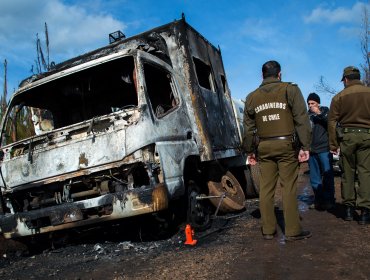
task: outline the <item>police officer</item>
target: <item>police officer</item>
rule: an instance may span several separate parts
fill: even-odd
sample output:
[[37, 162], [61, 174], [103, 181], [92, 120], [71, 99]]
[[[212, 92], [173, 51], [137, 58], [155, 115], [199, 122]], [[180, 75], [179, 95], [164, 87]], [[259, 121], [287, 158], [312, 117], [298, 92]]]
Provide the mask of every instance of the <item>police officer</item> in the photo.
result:
[[[343, 170], [342, 179], [342, 202], [345, 207], [345, 211], [344, 220], [349, 221], [353, 220], [354, 210], [357, 205], [361, 210], [361, 215], [359, 220], [359, 224], [370, 224], [370, 215], [369, 211], [370, 207], [370, 88], [363, 85], [360, 80], [360, 72], [358, 68], [350, 66], [344, 69], [342, 79], [345, 88], [332, 98], [329, 114], [328, 123], [329, 141], [330, 149], [334, 154], [338, 154], [340, 149]], [[358, 174], [359, 187], [356, 193], [355, 184], [356, 170]], [[336, 131], [341, 126], [339, 135], [342, 135], [339, 144], [337, 138]]]
[[[303, 231], [301, 227], [297, 201], [297, 183], [299, 167], [299, 163], [309, 159], [309, 150], [311, 139], [311, 128], [305, 102], [299, 87], [295, 84], [281, 81], [281, 67], [277, 61], [269, 61], [262, 65], [263, 81], [259, 88], [249, 94], [246, 99], [244, 113], [244, 124], [243, 147], [248, 156], [249, 163], [253, 165], [259, 160], [261, 174], [260, 179], [260, 208], [262, 223], [262, 234], [264, 239], [273, 239], [276, 233], [277, 220], [274, 211], [274, 199], [276, 184], [279, 176], [283, 194], [283, 208], [285, 224], [285, 240], [292, 241], [311, 237], [310, 231]], [[296, 130], [300, 141], [298, 153], [293, 141], [293, 135]], [[254, 132], [259, 139], [258, 148], [252, 140]], [[255, 151], [257, 147], [257, 157]]]

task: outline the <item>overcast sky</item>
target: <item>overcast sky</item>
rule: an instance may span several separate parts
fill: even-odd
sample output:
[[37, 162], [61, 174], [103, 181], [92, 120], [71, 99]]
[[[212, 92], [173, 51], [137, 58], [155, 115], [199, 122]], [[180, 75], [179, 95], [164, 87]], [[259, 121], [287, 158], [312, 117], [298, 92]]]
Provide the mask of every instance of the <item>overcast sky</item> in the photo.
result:
[[[147, 0], [17, 0], [0, 0], [0, 83], [2, 89], [4, 82], [4, 59], [8, 61], [8, 95], [12, 94], [20, 81], [32, 74], [31, 70], [36, 58], [36, 33], [44, 41], [44, 24], [47, 23], [50, 43], [50, 60], [58, 63], [75, 56], [108, 44], [108, 34], [118, 30], [130, 36], [181, 18], [181, 12], [185, 13], [186, 21], [216, 46], [220, 46], [230, 89], [234, 98], [243, 99], [251, 91], [258, 87], [261, 81], [261, 65], [268, 60], [278, 60], [282, 66], [283, 80], [297, 83], [305, 97], [314, 90], [322, 75], [329, 85], [339, 91], [344, 87], [340, 81], [343, 68], [349, 65], [360, 67], [364, 60], [361, 50], [360, 42], [364, 6], [370, 10], [370, 1], [332, 0], [328, 1], [306, 0], [262, 0], [258, 1], [240, 0], [163, 0], [159, 1]], [[319, 93], [322, 98], [322, 105], [329, 106], [332, 95]]]

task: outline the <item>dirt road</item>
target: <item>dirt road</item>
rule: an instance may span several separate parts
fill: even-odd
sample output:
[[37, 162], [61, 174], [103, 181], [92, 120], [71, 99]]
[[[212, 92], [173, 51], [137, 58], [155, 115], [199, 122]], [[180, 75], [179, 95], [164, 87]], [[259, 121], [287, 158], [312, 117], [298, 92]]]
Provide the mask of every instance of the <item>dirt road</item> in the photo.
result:
[[[1, 243], [0, 278], [5, 279], [180, 279], [363, 279], [370, 279], [370, 226], [359, 226], [356, 221], [345, 222], [341, 219], [342, 211], [340, 204], [340, 178], [336, 176], [336, 193], [338, 205], [331, 211], [308, 210], [308, 205], [312, 199], [307, 173], [307, 165], [302, 165], [299, 183], [299, 203], [303, 227], [311, 231], [313, 235], [310, 239], [293, 242], [285, 242], [282, 232], [278, 231], [278, 237], [270, 241], [262, 239], [260, 228], [260, 219], [257, 200], [248, 200], [245, 211], [235, 216], [228, 215], [214, 221], [212, 228], [202, 233], [196, 232], [194, 238], [198, 240], [197, 246], [187, 246], [183, 244], [185, 239], [183, 228], [167, 238], [162, 240], [154, 241], [145, 236], [151, 229], [139, 229], [129, 236], [125, 227], [98, 229], [63, 237], [58, 244], [44, 243], [38, 250], [30, 252], [15, 242]], [[276, 213], [280, 220], [282, 216], [280, 195], [278, 191], [276, 203]]]

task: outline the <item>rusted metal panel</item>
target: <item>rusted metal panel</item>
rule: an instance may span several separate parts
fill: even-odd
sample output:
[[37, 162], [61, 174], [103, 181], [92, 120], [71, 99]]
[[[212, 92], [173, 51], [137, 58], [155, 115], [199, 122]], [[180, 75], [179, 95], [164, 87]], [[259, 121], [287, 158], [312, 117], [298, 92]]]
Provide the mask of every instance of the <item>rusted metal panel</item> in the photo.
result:
[[170, 197], [178, 197], [184, 194], [184, 188], [178, 188], [183, 185], [182, 178], [183, 180], [183, 171], [185, 167], [185, 159], [192, 155], [198, 155], [198, 151], [197, 147], [194, 142], [190, 140], [179, 142], [171, 141], [173, 142], [157, 142], [157, 149], [161, 156], [161, 164], [166, 181], [166, 184]]
[[[167, 190], [162, 183], [153, 188], [142, 189], [113, 194], [107, 194], [98, 198], [88, 199], [81, 202], [70, 203], [29, 212], [18, 213], [12, 216], [0, 216], [0, 232], [3, 232], [5, 237], [8, 238], [38, 234], [79, 226], [100, 222], [124, 218], [166, 209], [168, 205], [168, 201]], [[45, 226], [37, 226], [36, 221], [41, 219], [49, 221]], [[100, 209], [95, 211], [96, 215], [90, 215], [82, 214], [92, 210], [90, 209]], [[110, 209], [107, 212], [101, 211], [102, 208]]]
[[[36, 146], [29, 151], [13, 159], [10, 159], [11, 150], [5, 152], [4, 159], [9, 159], [3, 161], [2, 172], [8, 188], [12, 188], [27, 183], [31, 183], [39, 180], [57, 176], [88, 168], [92, 168], [102, 165], [121, 160], [126, 156], [125, 145], [126, 126], [119, 121], [112, 121], [109, 126], [104, 131], [104, 133], [98, 132], [93, 129], [91, 133], [87, 133], [87, 126], [83, 131], [79, 125], [74, 131], [73, 127], [62, 132], [63, 139], [46, 140], [45, 145]], [[55, 137], [48, 135], [52, 139]], [[76, 134], [75, 131], [81, 131]], [[55, 134], [60, 134], [56, 131]], [[30, 153], [32, 158], [30, 160]]]

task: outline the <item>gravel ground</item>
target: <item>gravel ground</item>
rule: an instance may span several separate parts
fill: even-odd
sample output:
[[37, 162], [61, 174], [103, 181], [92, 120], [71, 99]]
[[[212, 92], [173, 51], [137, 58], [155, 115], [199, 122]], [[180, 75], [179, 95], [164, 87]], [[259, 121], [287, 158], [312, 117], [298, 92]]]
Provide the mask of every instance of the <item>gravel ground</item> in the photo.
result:
[[[150, 225], [141, 228], [136, 225], [115, 225], [55, 236], [51, 239], [39, 240], [31, 247], [27, 247], [22, 243], [10, 240], [0, 242], [0, 279], [168, 279], [334, 279], [370, 279], [370, 243], [368, 239], [370, 227], [358, 225], [357, 221], [345, 222], [341, 219], [342, 210], [340, 203], [340, 178], [336, 176], [336, 194], [338, 203], [335, 209], [328, 211], [307, 210], [312, 198], [312, 194], [307, 173], [307, 165], [302, 165], [299, 181], [299, 204], [303, 227], [311, 231], [313, 235], [310, 239], [292, 242], [285, 242], [283, 232], [279, 228], [277, 237], [269, 241], [263, 240], [260, 231], [260, 218], [257, 199], [246, 201], [246, 209], [240, 213], [229, 214], [215, 219], [211, 228], [204, 232], [195, 232], [194, 238], [198, 243], [194, 246], [185, 245], [184, 225], [160, 240], [152, 239]], [[279, 187], [276, 196], [276, 212], [280, 222], [282, 218], [281, 205], [281, 193]]]

